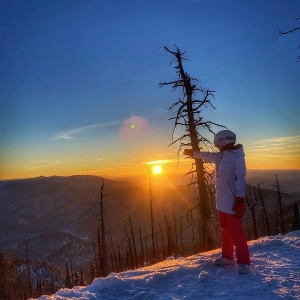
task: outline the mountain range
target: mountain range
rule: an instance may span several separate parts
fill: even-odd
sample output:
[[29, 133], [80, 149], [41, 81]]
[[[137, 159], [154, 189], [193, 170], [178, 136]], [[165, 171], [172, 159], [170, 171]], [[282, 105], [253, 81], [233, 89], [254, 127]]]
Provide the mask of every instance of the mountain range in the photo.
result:
[[[66, 177], [52, 176], [18, 180], [0, 181], [0, 250], [4, 250], [14, 257], [23, 257], [27, 255], [32, 258], [44, 259], [58, 266], [64, 266], [66, 261], [72, 261], [74, 268], [87, 267], [93, 259], [93, 250], [92, 241], [95, 237], [96, 230], [99, 226], [99, 218], [101, 187], [104, 186], [104, 194], [105, 214], [111, 230], [111, 235], [115, 242], [120, 242], [124, 237], [128, 222], [128, 215], [132, 220], [134, 229], [137, 233], [140, 227], [144, 231], [150, 229], [150, 197], [153, 203], [155, 222], [157, 227], [165, 222], [166, 215], [169, 219], [182, 217], [186, 220], [186, 213], [195, 206], [196, 192], [192, 187], [187, 185], [190, 179], [181, 175], [176, 175], [150, 179], [146, 177], [124, 178], [120, 180], [115, 180], [93, 176], [74, 176]], [[300, 171], [289, 174], [277, 173], [283, 188], [294, 194], [284, 200], [287, 206], [300, 198], [299, 179]], [[265, 185], [275, 183], [275, 173], [266, 175], [260, 172], [253, 172], [247, 181], [255, 186], [263, 181]], [[263, 186], [265, 194], [274, 197], [274, 191], [270, 191]], [[245, 218], [246, 223], [251, 223], [250, 213]]]
[[[124, 235], [125, 227], [128, 222], [128, 215], [132, 218], [134, 227], [137, 223], [141, 228], [147, 228], [150, 222], [149, 215], [149, 187], [140, 187], [130, 182], [105, 179], [95, 176], [80, 176], [62, 177], [55, 176], [51, 177], [41, 177], [29, 179], [4, 181], [0, 182], [0, 196], [1, 200], [0, 207], [0, 250], [4, 250], [15, 256], [23, 256], [28, 255], [33, 258], [45, 259], [55, 264], [63, 266], [66, 260], [71, 260], [75, 257], [74, 265], [79, 267], [92, 261], [92, 241], [95, 236], [95, 229], [99, 227], [99, 203], [102, 184], [104, 184], [104, 196], [105, 212], [114, 239], [120, 241]], [[162, 222], [163, 211], [171, 211], [174, 205], [180, 211], [186, 211], [192, 206], [192, 202], [187, 200], [193, 198], [191, 189], [186, 186], [169, 187], [159, 191], [156, 185], [152, 184], [151, 190], [154, 210], [157, 212], [156, 221]]]

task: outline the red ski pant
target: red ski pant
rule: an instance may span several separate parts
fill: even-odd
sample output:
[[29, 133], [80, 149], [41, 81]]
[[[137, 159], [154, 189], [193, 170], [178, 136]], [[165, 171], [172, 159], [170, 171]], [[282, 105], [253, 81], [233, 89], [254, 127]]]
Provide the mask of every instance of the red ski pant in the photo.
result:
[[234, 246], [235, 248], [235, 252], [238, 264], [242, 263], [245, 264], [250, 265], [250, 260], [248, 247], [246, 239], [244, 233], [242, 223], [242, 218], [238, 217], [234, 214], [229, 214], [219, 211], [219, 219], [221, 228], [222, 250], [222, 256], [230, 260], [234, 260]]

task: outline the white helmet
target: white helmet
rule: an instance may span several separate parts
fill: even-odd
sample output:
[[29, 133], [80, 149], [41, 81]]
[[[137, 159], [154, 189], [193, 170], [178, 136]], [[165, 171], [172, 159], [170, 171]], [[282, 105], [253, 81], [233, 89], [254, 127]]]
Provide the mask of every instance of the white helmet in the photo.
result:
[[230, 144], [235, 144], [236, 140], [236, 134], [229, 130], [223, 130], [215, 134], [214, 141], [214, 145], [217, 147], [221, 147], [222, 149], [225, 145]]

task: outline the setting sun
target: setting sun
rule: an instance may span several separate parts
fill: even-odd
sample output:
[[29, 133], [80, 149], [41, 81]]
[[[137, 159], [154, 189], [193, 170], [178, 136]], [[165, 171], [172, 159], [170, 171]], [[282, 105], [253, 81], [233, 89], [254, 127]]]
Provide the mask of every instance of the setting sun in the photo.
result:
[[162, 166], [160, 165], [154, 165], [152, 169], [152, 171], [153, 175], [157, 175], [162, 173]]
[[163, 165], [169, 164], [172, 161], [168, 160], [154, 160], [156, 161], [151, 161], [146, 163], [151, 166], [152, 175], [157, 175], [162, 174], [163, 170]]

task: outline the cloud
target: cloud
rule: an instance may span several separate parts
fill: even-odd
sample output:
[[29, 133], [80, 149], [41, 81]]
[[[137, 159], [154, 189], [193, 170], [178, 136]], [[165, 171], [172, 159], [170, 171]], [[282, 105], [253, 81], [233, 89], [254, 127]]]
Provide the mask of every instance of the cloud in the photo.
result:
[[281, 158], [279, 159], [285, 158], [294, 159], [300, 156], [300, 135], [294, 135], [296, 136], [274, 137], [274, 138], [258, 140], [248, 147], [247, 148], [247, 157], [252, 159], [261, 160], [272, 159]]
[[300, 140], [300, 135], [295, 135], [297, 136], [276, 137], [268, 139], [265, 139], [259, 140], [253, 143], [253, 145], [248, 147], [249, 150], [251, 150], [259, 152], [269, 151], [284, 152], [299, 152]]
[[31, 161], [31, 165], [32, 164], [34, 165], [28, 169], [32, 170], [44, 168], [50, 168], [54, 165], [60, 165], [71, 164], [72, 162], [68, 159], [64, 159], [62, 160], [58, 160], [54, 161], [50, 160], [43, 160]]
[[64, 160], [55, 161], [51, 161], [51, 164], [61, 165], [62, 164], [68, 164], [72, 162], [68, 159], [64, 159]]
[[271, 147], [269, 146], [275, 147], [279, 147], [289, 145], [295, 145], [295, 144], [299, 145], [300, 143], [300, 135], [296, 135], [296, 136], [277, 137], [266, 139], [259, 140], [255, 142], [253, 147]]
[[53, 136], [53, 139], [58, 140], [62, 139], [63, 140], [75, 140], [75, 136], [81, 134], [82, 134], [87, 131], [96, 128], [102, 128], [109, 127], [118, 126], [122, 124], [121, 122], [108, 122], [106, 123], [99, 123], [85, 126], [72, 129], [64, 131], [62, 131], [58, 133]]
[[164, 164], [168, 164], [173, 163], [178, 161], [173, 159], [171, 160], [154, 160], [156, 161], [145, 162], [146, 164], [151, 165], [155, 165], [160, 164], [160, 165]]
[[32, 170], [44, 168], [48, 167], [48, 165], [42, 165], [38, 166], [30, 167], [29, 170]]

